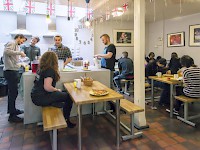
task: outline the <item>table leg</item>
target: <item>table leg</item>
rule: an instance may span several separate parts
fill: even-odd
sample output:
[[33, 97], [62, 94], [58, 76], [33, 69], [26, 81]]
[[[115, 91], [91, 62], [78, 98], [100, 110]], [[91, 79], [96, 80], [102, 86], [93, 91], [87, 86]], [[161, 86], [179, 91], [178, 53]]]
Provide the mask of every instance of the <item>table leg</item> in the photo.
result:
[[82, 118], [82, 105], [78, 105], [78, 149], [81, 150], [82, 146], [81, 141], [81, 132]]
[[155, 107], [154, 102], [154, 81], [155, 80], [151, 79], [151, 102], [152, 104], [151, 109], [157, 109], [157, 107]]
[[170, 84], [170, 116], [172, 119], [173, 115], [173, 86], [174, 85]]
[[117, 148], [119, 148], [120, 138], [120, 132], [119, 134], [120, 126], [120, 113], [119, 115], [120, 107], [120, 100], [116, 100], [116, 142]]

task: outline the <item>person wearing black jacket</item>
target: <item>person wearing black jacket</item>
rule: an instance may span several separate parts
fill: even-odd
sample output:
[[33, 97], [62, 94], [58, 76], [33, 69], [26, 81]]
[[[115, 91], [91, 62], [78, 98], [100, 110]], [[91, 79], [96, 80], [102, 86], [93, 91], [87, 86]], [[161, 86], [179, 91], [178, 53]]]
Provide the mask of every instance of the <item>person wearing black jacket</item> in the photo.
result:
[[177, 74], [177, 71], [181, 68], [180, 57], [179, 59], [177, 53], [173, 52], [171, 55], [171, 57], [170, 61], [168, 65], [169, 71], [168, 73], [173, 74]]
[[[156, 76], [157, 71], [158, 72], [162, 72], [160, 73], [164, 74], [166, 73], [168, 69], [167, 70], [166, 63], [167, 65], [166, 59], [162, 58], [158, 60], [156, 60], [148, 64], [147, 65], [145, 69], [145, 78], [146, 76], [150, 85], [151, 83], [150, 79], [147, 78], [150, 76]], [[169, 96], [170, 94], [168, 90], [164, 90], [167, 89], [169, 89], [169, 84], [163, 83], [164, 82], [154, 81], [154, 85], [155, 87], [159, 87], [163, 89], [164, 89], [161, 94], [160, 99], [159, 105], [163, 105], [164, 104], [169, 103], [170, 98]]]

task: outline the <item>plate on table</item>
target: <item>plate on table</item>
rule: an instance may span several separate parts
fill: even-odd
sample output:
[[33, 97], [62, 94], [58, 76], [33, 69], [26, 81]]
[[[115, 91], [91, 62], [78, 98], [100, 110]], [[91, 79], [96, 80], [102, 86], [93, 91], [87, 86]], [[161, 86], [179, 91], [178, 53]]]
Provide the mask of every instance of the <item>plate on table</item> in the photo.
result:
[[174, 78], [169, 79], [171, 80], [178, 81], [182, 81], [183, 79], [183, 77], [180, 77], [176, 79]]
[[104, 96], [109, 94], [109, 92], [105, 90], [100, 90], [94, 89], [90, 91], [89, 94], [95, 96]]

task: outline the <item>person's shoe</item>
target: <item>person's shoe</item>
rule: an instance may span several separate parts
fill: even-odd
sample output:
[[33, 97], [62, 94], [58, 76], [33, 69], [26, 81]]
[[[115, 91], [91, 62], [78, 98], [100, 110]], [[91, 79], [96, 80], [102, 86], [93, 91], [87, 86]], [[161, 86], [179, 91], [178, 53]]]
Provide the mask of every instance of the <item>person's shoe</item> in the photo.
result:
[[51, 104], [51, 106], [59, 108], [63, 108], [64, 107], [64, 103], [60, 102], [55, 103]]
[[19, 115], [24, 113], [24, 111], [22, 110], [16, 109], [15, 115]]
[[124, 92], [125, 91], [121, 90], [116, 91], [121, 94], [124, 94]]
[[66, 119], [68, 129], [69, 128], [73, 128], [77, 125], [73, 123], [69, 120], [67, 119]]
[[[174, 108], [173, 110], [173, 114], [179, 116], [179, 115], [178, 111]], [[167, 110], [165, 111], [170, 113], [170, 109], [165, 109]]]
[[173, 110], [173, 114], [178, 115], [179, 115], [178, 111], [174, 108]]
[[8, 121], [11, 122], [20, 123], [18, 122], [23, 122], [23, 119], [15, 115], [13, 116], [9, 116]]

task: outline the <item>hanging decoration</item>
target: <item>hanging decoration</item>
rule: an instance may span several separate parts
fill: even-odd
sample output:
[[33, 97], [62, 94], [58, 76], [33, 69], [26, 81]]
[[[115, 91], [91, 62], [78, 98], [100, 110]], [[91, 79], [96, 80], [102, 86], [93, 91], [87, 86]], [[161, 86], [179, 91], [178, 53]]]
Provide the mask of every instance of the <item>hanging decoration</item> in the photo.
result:
[[101, 16], [99, 21], [101, 24], [104, 20], [103, 16]]
[[24, 11], [29, 14], [35, 13], [35, 2], [32, 0], [26, 0], [25, 2]]
[[156, 0], [152, 1], [154, 2], [154, 23], [156, 20]]
[[127, 2], [125, 3], [124, 3], [122, 7], [123, 7], [125, 13], [128, 9], [128, 2]]
[[3, 0], [3, 3], [4, 11], [13, 11], [14, 10], [13, 5], [13, 0]]
[[87, 15], [88, 20], [91, 20], [93, 18], [93, 14], [92, 10], [88, 10]]
[[106, 13], [106, 20], [109, 20], [110, 18], [110, 12], [108, 10]]
[[75, 8], [73, 7], [73, 3], [68, 0], [68, 20], [70, 20], [70, 18], [74, 18], [75, 16]]
[[48, 2], [47, 5], [47, 14], [51, 15], [49, 16], [55, 15], [55, 4], [51, 3], [53, 2]]

